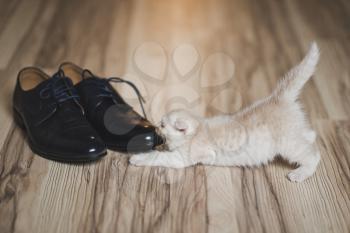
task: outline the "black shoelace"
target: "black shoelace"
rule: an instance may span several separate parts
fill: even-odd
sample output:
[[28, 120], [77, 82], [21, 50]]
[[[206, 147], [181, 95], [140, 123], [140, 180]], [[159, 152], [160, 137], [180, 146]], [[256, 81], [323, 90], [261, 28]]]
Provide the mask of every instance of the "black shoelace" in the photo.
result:
[[[85, 114], [83, 108], [79, 102], [79, 96], [73, 85], [71, 80], [64, 75], [63, 71], [59, 70], [52, 78], [51, 77], [48, 83], [40, 92], [40, 98], [44, 99], [53, 98], [54, 102], [50, 104], [52, 105], [56, 105], [58, 106], [64, 102], [68, 101], [69, 100], [73, 100], [78, 107], [79, 107], [82, 114]], [[55, 111], [46, 116], [37, 123], [37, 125], [39, 125], [51, 117]]]
[[74, 88], [72, 83], [70, 79], [65, 77], [62, 71], [61, 70], [55, 74], [51, 79], [49, 83], [40, 91], [40, 96], [42, 99], [46, 99], [50, 97], [53, 97], [57, 103], [62, 103], [68, 100], [78, 100], [79, 96]]
[[[104, 79], [105, 78], [99, 78], [97, 77], [99, 81], [101, 81], [96, 83], [101, 92], [98, 96], [99, 97], [105, 97], [110, 98], [116, 103], [117, 103], [113, 91], [109, 89], [107, 84], [110, 82], [121, 83], [125, 83], [132, 87], [135, 92], [137, 96], [145, 119], [147, 119], [147, 116], [143, 104], [147, 102], [145, 100], [142, 96], [136, 85], [129, 81], [122, 79], [118, 77], [112, 77]], [[89, 73], [87, 74], [92, 77], [96, 77], [90, 70], [85, 69], [82, 74], [83, 78], [85, 73]]]

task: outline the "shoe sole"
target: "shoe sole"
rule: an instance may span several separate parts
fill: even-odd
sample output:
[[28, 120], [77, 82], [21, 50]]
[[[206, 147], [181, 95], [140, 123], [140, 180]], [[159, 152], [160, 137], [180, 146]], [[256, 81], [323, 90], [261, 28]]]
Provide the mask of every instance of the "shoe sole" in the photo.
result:
[[[28, 144], [31, 150], [36, 154], [46, 159], [66, 163], [84, 163], [93, 162], [100, 159], [106, 155], [108, 151], [105, 151], [101, 153], [92, 154], [89, 156], [90, 158], [85, 157], [87, 156], [81, 157], [77, 157], [73, 159], [66, 158], [62, 158], [62, 157], [56, 154], [52, 153], [48, 153], [39, 148], [31, 141], [29, 135], [28, 138]], [[24, 131], [28, 134], [27, 129], [27, 128], [20, 113], [17, 112], [17, 110], [13, 109], [13, 114], [15, 123]], [[72, 156], [76, 157], [74, 155], [70, 155]]]

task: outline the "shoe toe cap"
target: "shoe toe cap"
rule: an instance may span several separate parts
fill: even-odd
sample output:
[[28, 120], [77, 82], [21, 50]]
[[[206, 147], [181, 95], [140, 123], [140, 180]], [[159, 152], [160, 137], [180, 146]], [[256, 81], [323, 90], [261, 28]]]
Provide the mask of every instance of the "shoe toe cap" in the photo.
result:
[[81, 141], [81, 145], [78, 147], [77, 148], [77, 153], [82, 155], [91, 159], [96, 159], [101, 156], [107, 153], [106, 148], [106, 147], [103, 141], [96, 135], [87, 135], [84, 141], [84, 137]]
[[145, 132], [144, 132], [136, 134], [129, 140], [127, 147], [127, 151], [133, 152], [137, 151], [138, 152], [148, 151], [154, 149], [155, 147], [164, 143], [164, 139], [158, 134], [157, 135], [156, 131], [153, 127]]
[[62, 137], [57, 144], [56, 147], [57, 152], [63, 157], [61, 158], [71, 161], [82, 161], [80, 162], [87, 161], [92, 161], [97, 159], [105, 155], [107, 151], [104, 143], [96, 133], [89, 129], [83, 130], [85, 129], [81, 129], [74, 132], [68, 132], [64, 135]]

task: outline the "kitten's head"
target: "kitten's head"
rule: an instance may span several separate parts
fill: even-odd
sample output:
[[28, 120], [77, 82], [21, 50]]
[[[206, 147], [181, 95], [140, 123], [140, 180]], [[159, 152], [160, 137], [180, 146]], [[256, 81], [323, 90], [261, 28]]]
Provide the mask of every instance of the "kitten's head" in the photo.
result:
[[196, 133], [200, 123], [198, 117], [195, 116], [187, 111], [183, 110], [176, 110], [167, 114], [162, 118], [160, 126], [160, 130], [166, 139], [166, 143], [169, 149], [172, 150], [184, 144], [192, 138]]

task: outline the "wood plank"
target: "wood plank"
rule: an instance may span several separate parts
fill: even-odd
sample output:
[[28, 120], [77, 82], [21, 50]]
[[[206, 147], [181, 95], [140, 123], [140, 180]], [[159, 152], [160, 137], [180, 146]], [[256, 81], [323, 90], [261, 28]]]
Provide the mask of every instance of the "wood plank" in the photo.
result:
[[[2, 128], [0, 136], [0, 232], [216, 232], [327, 232], [343, 233], [350, 231], [350, 99], [349, 66], [350, 4], [344, 0], [327, 1], [219, 0], [192, 1], [180, 0], [159, 1], [155, 0], [106, 1], [102, 4], [94, 0], [82, 1], [0, 1], [0, 120]], [[302, 58], [311, 40], [316, 40], [321, 48], [321, 61], [314, 77], [304, 88], [301, 101], [318, 136], [317, 143], [320, 149], [322, 160], [314, 176], [300, 184], [290, 183], [285, 176], [294, 167], [279, 159], [261, 168], [217, 167], [197, 166], [179, 170], [160, 168], [141, 168], [128, 165], [128, 155], [109, 151], [107, 157], [95, 163], [81, 165], [63, 164], [46, 160], [32, 153], [26, 142], [26, 135], [13, 122], [11, 112], [11, 98], [17, 72], [22, 66], [33, 65], [42, 67], [49, 73], [55, 72], [60, 62], [70, 60], [101, 75], [125, 77], [135, 82], [146, 96], [148, 113], [155, 123], [168, 110], [177, 106], [189, 106], [205, 116], [234, 111], [270, 93], [279, 77]], [[139, 112], [138, 101], [127, 86], [115, 86]], [[174, 96], [188, 98], [190, 103], [170, 99]]]
[[26, 33], [30, 26], [39, 8], [42, 1], [36, 0], [34, 1], [22, 1], [18, 7], [9, 20], [5, 28], [1, 34], [0, 39], [0, 54], [3, 54], [0, 58], [0, 70], [5, 69], [16, 49]]

